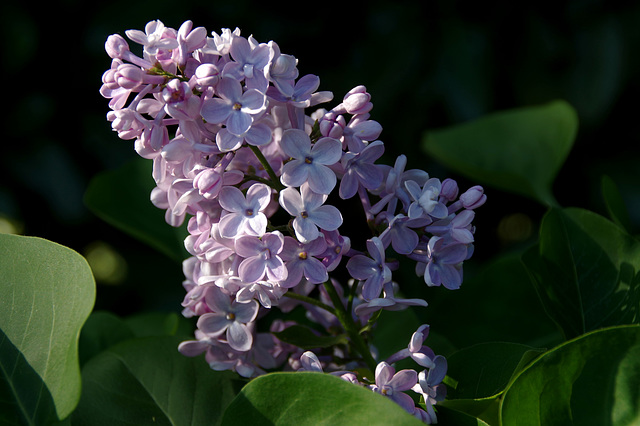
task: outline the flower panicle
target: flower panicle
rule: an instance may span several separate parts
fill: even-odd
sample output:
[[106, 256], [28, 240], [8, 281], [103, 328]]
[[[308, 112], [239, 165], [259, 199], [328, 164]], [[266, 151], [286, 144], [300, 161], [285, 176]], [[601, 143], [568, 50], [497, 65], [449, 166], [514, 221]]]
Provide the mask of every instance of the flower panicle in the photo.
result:
[[[185, 296], [182, 305], [185, 317], [199, 317], [194, 340], [181, 343], [179, 350], [188, 357], [202, 354], [214, 370], [232, 370], [248, 379], [278, 368], [316, 371], [328, 368], [353, 383], [361, 383], [352, 371], [363, 366], [376, 374], [369, 388], [390, 397], [425, 422], [436, 421], [432, 405], [442, 398], [443, 359], [421, 345], [398, 352], [389, 364], [376, 362], [366, 337], [382, 310], [400, 310], [412, 306], [427, 307], [426, 300], [399, 298], [400, 287], [392, 278], [397, 265], [394, 256], [403, 256], [415, 262], [416, 273], [427, 285], [458, 289], [463, 281], [463, 263], [473, 255], [475, 209], [487, 201], [482, 186], [475, 186], [461, 194], [455, 180], [433, 178], [424, 170], [407, 169], [407, 156], [400, 155], [393, 166], [377, 163], [384, 153], [380, 123], [371, 119], [372, 99], [365, 86], [356, 86], [331, 108], [320, 107], [334, 100], [331, 92], [319, 91], [320, 77], [310, 74], [300, 76], [296, 57], [283, 53], [275, 42], [262, 43], [236, 29], [210, 33], [187, 20], [177, 31], [157, 20], [149, 22], [143, 30], [126, 30], [127, 39], [143, 48], [140, 56], [133, 53], [126, 38], [116, 34], [108, 37], [104, 48], [113, 62], [102, 78], [101, 94], [109, 100], [107, 118], [120, 139], [133, 141], [136, 154], [152, 161], [155, 186], [149, 197], [156, 207], [165, 211], [166, 223], [177, 228], [186, 222], [188, 234], [184, 244], [190, 255], [183, 263]], [[313, 354], [277, 338], [275, 334], [294, 324], [274, 319], [268, 332], [258, 332], [255, 324], [275, 308], [287, 313], [300, 304], [307, 309], [307, 318], [325, 327], [328, 333], [347, 331], [352, 344], [334, 348], [325, 364]], [[352, 202], [358, 203], [372, 234], [363, 241], [343, 232], [343, 214]], [[425, 369], [422, 373], [393, 370], [392, 362], [409, 356]], [[424, 396], [425, 408], [412, 407], [402, 393], [410, 388]], [[351, 277], [345, 286], [329, 275], [340, 267]]]

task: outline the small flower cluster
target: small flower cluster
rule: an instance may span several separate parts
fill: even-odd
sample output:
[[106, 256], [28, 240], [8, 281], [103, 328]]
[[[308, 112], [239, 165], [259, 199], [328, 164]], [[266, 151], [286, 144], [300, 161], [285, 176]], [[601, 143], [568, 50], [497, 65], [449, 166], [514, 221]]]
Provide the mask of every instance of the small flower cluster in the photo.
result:
[[[214, 370], [232, 370], [249, 379], [276, 368], [344, 371], [342, 377], [359, 384], [357, 376], [344, 372], [347, 365], [353, 370], [363, 364], [375, 372], [375, 383], [368, 384], [374, 391], [390, 397], [425, 422], [436, 421], [431, 405], [442, 398], [447, 362], [422, 344], [427, 325], [417, 331], [409, 347], [383, 363], [376, 363], [362, 328], [373, 328], [380, 311], [427, 305], [426, 300], [397, 298], [398, 286], [391, 278], [398, 262], [387, 254], [394, 252], [415, 262], [416, 273], [429, 285], [457, 289], [462, 284], [462, 264], [473, 254], [474, 210], [487, 200], [482, 187], [476, 185], [460, 195], [455, 180], [441, 181], [420, 170], [406, 170], [407, 158], [399, 155], [393, 167], [377, 163], [384, 153], [380, 124], [370, 118], [371, 97], [364, 86], [354, 87], [334, 108], [307, 109], [332, 101], [332, 93], [320, 91], [317, 75], [299, 75], [296, 57], [282, 53], [275, 42], [263, 43], [228, 29], [211, 33], [187, 20], [177, 31], [153, 20], [142, 30], [126, 30], [127, 38], [143, 47], [140, 56], [133, 53], [124, 37], [112, 34], [105, 43], [112, 67], [104, 73], [101, 94], [110, 100], [107, 118], [121, 139], [133, 140], [137, 154], [153, 161], [154, 188], [150, 198], [155, 206], [164, 210], [167, 223], [179, 227], [186, 221], [189, 234], [184, 244], [191, 255], [184, 263], [184, 316], [198, 318], [195, 340], [183, 342], [178, 349], [188, 357], [203, 353]], [[294, 323], [273, 319], [269, 331], [257, 331], [256, 323], [276, 307], [286, 313], [300, 305], [306, 308], [308, 319], [325, 327], [328, 333], [343, 330], [349, 335], [350, 344], [334, 348], [322, 365], [316, 355], [275, 337]], [[359, 199], [371, 236], [358, 244], [342, 232], [343, 217], [338, 203]], [[395, 374], [392, 363], [409, 356], [426, 369], [420, 374], [408, 369]], [[402, 391], [412, 389], [424, 396], [426, 411], [415, 406]], [[328, 275], [342, 265], [349, 277], [343, 284]]]

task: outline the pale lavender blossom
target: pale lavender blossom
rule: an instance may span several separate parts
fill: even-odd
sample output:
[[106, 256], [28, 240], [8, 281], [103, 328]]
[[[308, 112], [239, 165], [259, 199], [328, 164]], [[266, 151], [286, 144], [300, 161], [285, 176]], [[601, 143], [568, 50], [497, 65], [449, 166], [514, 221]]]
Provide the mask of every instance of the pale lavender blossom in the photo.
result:
[[446, 238], [449, 241], [453, 240], [453, 241], [464, 244], [474, 243], [473, 228], [471, 224], [475, 216], [475, 212], [471, 210], [464, 210], [455, 215], [451, 215], [447, 218], [436, 221], [426, 227], [425, 230], [435, 235]]
[[246, 324], [255, 320], [258, 312], [258, 303], [254, 300], [244, 303], [239, 303], [231, 298], [221, 290], [211, 287], [215, 290], [207, 293], [205, 297], [206, 302], [213, 312], [204, 314], [199, 319], [197, 323], [198, 329], [208, 336], [215, 337], [225, 334], [227, 343], [234, 349], [238, 351], [247, 351], [252, 348], [253, 336]]
[[446, 386], [442, 383], [447, 371], [447, 363], [445, 357], [437, 356], [433, 368], [421, 371], [418, 375], [418, 382], [411, 390], [422, 395], [424, 400], [426, 409], [419, 413], [423, 421], [428, 424], [437, 424], [437, 417], [433, 407], [436, 403], [444, 400], [446, 396]]
[[415, 404], [412, 398], [402, 391], [411, 390], [418, 383], [418, 374], [415, 370], [405, 369], [396, 373], [394, 368], [385, 362], [381, 362], [376, 366], [375, 377], [375, 385], [369, 385], [373, 391], [389, 398], [397, 403], [408, 412], [413, 414], [415, 408]]
[[364, 281], [362, 289], [362, 297], [368, 301], [378, 297], [382, 289], [384, 283], [391, 281], [391, 271], [385, 262], [385, 251], [381, 240], [377, 237], [373, 237], [366, 242], [369, 255], [358, 254], [350, 258], [346, 265], [348, 272], [353, 278]]
[[284, 242], [284, 236], [278, 231], [274, 231], [258, 237], [249, 235], [241, 236], [235, 240], [235, 245], [236, 253], [244, 258], [238, 268], [238, 272], [240, 279], [246, 283], [251, 283], [262, 280], [266, 277], [270, 281], [281, 281], [287, 278], [287, 270], [279, 254], [282, 250]]
[[218, 200], [225, 212], [220, 220], [220, 234], [224, 237], [234, 237], [243, 233], [256, 236], [261, 236], [266, 232], [267, 222], [267, 217], [263, 212], [267, 207], [271, 200], [271, 189], [265, 184], [257, 183], [248, 188], [246, 198], [238, 188], [231, 186], [226, 186], [221, 189]]
[[362, 321], [364, 323], [366, 323], [372, 314], [380, 310], [398, 311], [403, 310], [411, 306], [418, 306], [425, 307], [429, 305], [425, 300], [416, 298], [406, 299], [395, 297], [396, 288], [393, 282], [387, 282], [383, 284], [383, 297], [379, 298], [375, 298], [359, 304], [355, 307], [354, 312]]
[[460, 265], [468, 257], [468, 249], [467, 245], [458, 243], [445, 244], [446, 241], [441, 237], [434, 236], [430, 238], [426, 248], [426, 262], [418, 263], [417, 268], [418, 275], [424, 275], [425, 283], [429, 286], [437, 286], [442, 285], [449, 289], [458, 289], [462, 282], [462, 270]]
[[338, 266], [341, 261], [343, 256], [349, 252], [351, 248], [351, 241], [349, 237], [340, 234], [338, 230], [331, 231], [321, 230], [324, 236], [324, 239], [327, 245], [325, 252], [322, 255], [322, 261], [329, 272], [333, 271]]
[[447, 207], [439, 201], [439, 197], [441, 190], [441, 182], [436, 178], [431, 178], [426, 181], [422, 187], [414, 181], [406, 181], [405, 186], [413, 201], [408, 210], [408, 216], [413, 219], [419, 218], [428, 215], [435, 218], [441, 219], [447, 217], [449, 213]]
[[124, 32], [131, 40], [139, 44], [143, 45], [145, 53], [152, 56], [156, 55], [161, 50], [170, 50], [178, 47], [178, 43], [175, 38], [165, 37], [166, 26], [159, 20], [148, 22], [145, 27], [145, 31], [143, 32], [139, 30], [128, 30]]
[[326, 249], [326, 243], [323, 238], [318, 238], [308, 243], [301, 243], [294, 238], [286, 236], [284, 246], [281, 257], [285, 262], [288, 272], [288, 278], [279, 284], [285, 288], [292, 288], [299, 284], [303, 277], [313, 284], [317, 284], [322, 283], [328, 280], [328, 273], [326, 267], [316, 256], [321, 256]]
[[241, 37], [233, 37], [229, 51], [233, 61], [226, 64], [223, 70], [223, 76], [229, 76], [239, 81], [244, 79], [248, 87], [262, 92], [266, 91], [268, 84], [265, 67], [269, 64], [272, 54], [270, 47], [266, 44], [262, 43], [258, 43], [251, 37], [248, 39]]
[[334, 206], [322, 204], [327, 200], [327, 195], [319, 194], [311, 190], [309, 185], [306, 183], [300, 187], [300, 193], [297, 189], [290, 187], [285, 189], [280, 192], [279, 203], [288, 213], [294, 217], [292, 225], [298, 240], [304, 243], [314, 240], [322, 235], [320, 230], [333, 231], [337, 230], [342, 224], [342, 216], [339, 210]]
[[332, 165], [339, 161], [342, 155], [342, 149], [339, 141], [332, 138], [322, 138], [312, 145], [309, 137], [304, 131], [297, 129], [288, 129], [283, 132], [280, 144], [284, 153], [292, 159], [285, 164], [282, 171], [281, 181], [285, 186], [296, 187], [306, 182], [314, 192], [321, 194], [329, 194], [335, 186], [337, 181], [335, 174], [328, 166]]
[[348, 199], [354, 196], [361, 187], [371, 190], [378, 188], [382, 184], [383, 176], [382, 170], [374, 164], [377, 159], [381, 157], [384, 152], [384, 146], [382, 141], [376, 141], [369, 144], [361, 151], [357, 153], [349, 152], [345, 153], [342, 158], [342, 165], [344, 170], [344, 174], [341, 180], [339, 188], [339, 196], [343, 199]]
[[249, 89], [244, 92], [240, 82], [234, 79], [227, 77], [221, 79], [216, 88], [216, 94], [220, 97], [215, 97], [204, 101], [200, 112], [202, 116], [207, 122], [215, 124], [224, 124], [230, 133], [237, 136], [244, 135], [251, 127], [255, 116], [263, 112], [266, 107], [266, 95], [255, 89]]

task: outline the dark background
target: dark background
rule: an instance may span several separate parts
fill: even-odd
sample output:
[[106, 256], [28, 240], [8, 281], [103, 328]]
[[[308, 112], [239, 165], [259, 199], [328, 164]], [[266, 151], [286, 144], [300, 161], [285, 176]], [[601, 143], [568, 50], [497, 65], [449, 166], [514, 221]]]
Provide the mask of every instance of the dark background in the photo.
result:
[[[576, 144], [555, 184], [555, 196], [563, 206], [580, 206], [604, 213], [599, 188], [601, 174], [609, 174], [620, 188], [637, 229], [640, 222], [640, 192], [638, 119], [640, 30], [640, 2], [628, 1], [560, 1], [547, 4], [519, 2], [459, 2], [448, 0], [416, 2], [368, 2], [362, 9], [347, 3], [300, 3], [191, 1], [182, 3], [163, 1], [91, 3], [69, 0], [54, 5], [33, 7], [30, 3], [4, 2], [2, 6], [3, 133], [0, 160], [0, 217], [12, 224], [18, 233], [50, 239], [88, 256], [93, 247], [111, 248], [120, 255], [116, 276], [96, 274], [99, 289], [96, 307], [126, 314], [141, 309], [179, 310], [184, 293], [180, 284], [183, 278], [180, 266], [95, 217], [83, 204], [83, 195], [91, 178], [102, 171], [114, 169], [136, 157], [132, 142], [119, 140], [106, 119], [108, 101], [100, 96], [101, 76], [111, 63], [103, 48], [107, 35], [143, 28], [148, 21], [158, 19], [176, 30], [187, 18], [210, 31], [239, 27], [245, 37], [251, 34], [260, 42], [276, 41], [283, 52], [298, 57], [301, 76], [310, 72], [321, 77], [320, 90], [331, 90], [338, 102], [351, 87], [364, 84], [373, 96], [372, 118], [383, 125], [382, 139], [386, 144], [385, 162], [392, 164], [397, 154], [408, 154], [410, 168], [423, 168], [436, 178], [455, 177], [463, 189], [475, 184], [450, 172], [420, 152], [420, 140], [425, 131], [469, 120], [494, 111], [564, 99], [579, 111], [580, 128]], [[488, 188], [489, 202], [478, 211], [476, 254], [469, 267], [470, 272], [497, 254], [530, 243], [544, 208], [528, 200]]]

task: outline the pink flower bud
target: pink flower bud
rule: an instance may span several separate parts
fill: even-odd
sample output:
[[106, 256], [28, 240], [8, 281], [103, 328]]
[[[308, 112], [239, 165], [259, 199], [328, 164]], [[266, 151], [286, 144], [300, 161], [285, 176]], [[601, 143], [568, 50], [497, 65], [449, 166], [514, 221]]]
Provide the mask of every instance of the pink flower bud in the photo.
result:
[[440, 196], [445, 198], [448, 201], [454, 201], [458, 195], [459, 189], [456, 181], [448, 178], [442, 181], [442, 186]]
[[320, 131], [323, 136], [338, 139], [342, 137], [343, 131], [346, 126], [346, 121], [342, 115], [338, 115], [333, 112], [328, 112], [321, 120], [319, 124], [320, 128]]
[[370, 101], [371, 97], [366, 91], [366, 87], [361, 85], [362, 86], [358, 86], [350, 91], [345, 96], [343, 100], [343, 105], [348, 113], [353, 114], [363, 114], [368, 112], [372, 109], [373, 105]]
[[219, 71], [217, 67], [212, 64], [206, 63], [199, 66], [195, 71], [195, 75], [197, 84], [201, 86], [215, 86], [219, 79]]
[[117, 34], [113, 34], [107, 38], [105, 45], [106, 51], [110, 58], [117, 59], [122, 59], [124, 54], [129, 51], [129, 46], [125, 39], [121, 36]]
[[474, 209], [481, 206], [485, 203], [487, 197], [484, 193], [484, 190], [482, 186], [476, 185], [468, 190], [460, 196], [460, 200], [465, 208], [470, 209]]

